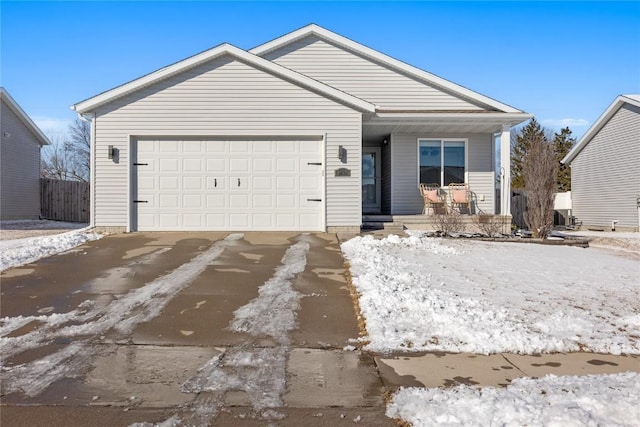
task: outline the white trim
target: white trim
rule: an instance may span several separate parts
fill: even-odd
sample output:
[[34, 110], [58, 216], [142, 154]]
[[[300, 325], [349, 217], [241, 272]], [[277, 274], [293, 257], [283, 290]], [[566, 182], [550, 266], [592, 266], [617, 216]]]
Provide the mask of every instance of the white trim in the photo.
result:
[[591, 140], [624, 104], [629, 104], [640, 108], [640, 95], [619, 95], [609, 106], [596, 121], [587, 131], [571, 150], [560, 162], [564, 164], [568, 164], [572, 162], [574, 158], [578, 155]]
[[357, 110], [371, 112], [375, 112], [375, 106], [370, 103], [282, 66], [249, 53], [232, 45], [226, 43], [151, 73], [73, 105], [71, 109], [82, 113], [91, 111], [100, 106], [137, 91], [143, 88], [202, 64], [224, 55], [229, 55], [247, 64], [264, 70], [283, 79], [291, 81], [310, 90], [315, 91], [326, 97], [335, 99]]
[[441, 168], [439, 185], [443, 188], [448, 188], [448, 186], [443, 185], [444, 181], [444, 142], [464, 142], [465, 153], [464, 166], [464, 183], [469, 183], [468, 158], [468, 138], [462, 138], [448, 137], [444, 138], [438, 137], [419, 137], [417, 140], [417, 180], [416, 187], [419, 188], [420, 183], [420, 141], [440, 141], [441, 152], [440, 167]]
[[522, 111], [442, 78], [396, 59], [314, 24], [310, 24], [297, 30], [249, 50], [250, 53], [260, 56], [264, 55], [283, 46], [301, 39], [309, 35], [314, 35], [343, 47], [395, 69], [429, 84], [440, 87], [461, 96], [507, 113], [522, 113]]
[[4, 87], [0, 87], [0, 99], [6, 103], [6, 104], [27, 128], [36, 138], [38, 141], [40, 146], [50, 145], [50, 142], [48, 138], [39, 128], [19, 105], [12, 97]]

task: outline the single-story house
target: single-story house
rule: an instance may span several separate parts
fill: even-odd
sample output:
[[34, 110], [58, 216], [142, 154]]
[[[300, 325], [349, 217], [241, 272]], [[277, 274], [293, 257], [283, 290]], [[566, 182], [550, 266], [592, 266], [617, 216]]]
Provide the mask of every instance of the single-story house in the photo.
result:
[[42, 146], [50, 144], [49, 140], [12, 97], [5, 88], [0, 87], [0, 176], [0, 220], [25, 219], [38, 219], [40, 215], [40, 153]]
[[619, 95], [561, 161], [571, 166], [571, 200], [572, 214], [582, 223], [582, 227], [596, 227], [608, 230], [614, 229], [639, 231], [640, 213], [640, 95]]
[[[246, 51], [228, 44], [220, 45], [71, 106], [92, 125], [91, 224], [116, 231], [155, 230], [262, 230], [359, 231], [364, 214], [422, 215], [423, 200], [418, 189], [420, 182], [436, 182], [445, 189], [450, 182], [467, 182], [474, 195], [474, 211], [496, 214], [495, 137], [500, 137], [503, 173], [501, 194], [509, 194], [509, 128], [530, 118], [529, 114], [417, 68], [313, 24]], [[499, 212], [509, 212], [509, 197], [504, 197]]]

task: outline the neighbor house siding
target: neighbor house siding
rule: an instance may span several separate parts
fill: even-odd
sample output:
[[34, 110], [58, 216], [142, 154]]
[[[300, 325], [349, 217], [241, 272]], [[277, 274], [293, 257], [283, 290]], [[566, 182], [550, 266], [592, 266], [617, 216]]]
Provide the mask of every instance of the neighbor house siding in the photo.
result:
[[310, 35], [266, 54], [263, 57], [377, 105], [382, 109], [455, 110], [475, 111], [484, 109], [478, 105], [408, 76], [379, 63], [326, 41], [314, 35]]
[[629, 104], [624, 104], [586, 145], [571, 163], [572, 187], [572, 204], [573, 214], [586, 226], [610, 227], [613, 220], [618, 221], [617, 227], [638, 229], [638, 214], [636, 199], [640, 194], [640, 108]]
[[0, 102], [1, 106], [0, 117], [0, 135], [1, 139], [0, 156], [0, 180], [1, 184], [0, 193], [0, 219], [4, 220], [11, 219], [38, 219], [40, 215], [40, 188], [39, 184], [40, 166], [40, 146], [37, 138], [22, 122], [18, 117], [4, 102]]
[[[274, 138], [280, 135], [314, 135], [325, 137], [326, 165], [326, 226], [359, 226], [361, 222], [360, 179], [361, 145], [361, 113], [229, 57], [222, 57], [186, 71], [178, 75], [122, 98], [96, 110], [95, 183], [95, 222], [97, 226], [127, 226], [129, 186], [127, 176], [130, 161], [129, 142], [131, 136], [198, 136], [204, 139], [208, 136], [261, 136]], [[343, 165], [338, 158], [338, 148], [341, 144], [348, 152], [348, 163]], [[107, 154], [107, 145], [112, 145], [119, 150], [118, 160], [109, 160]], [[351, 177], [335, 177], [334, 170], [341, 167], [351, 169]]]
[[467, 169], [468, 182], [474, 198], [474, 213], [494, 214], [494, 178], [492, 154], [493, 138], [492, 134], [413, 134], [409, 135], [397, 134], [392, 136], [392, 142], [391, 147], [393, 159], [393, 166], [391, 182], [392, 190], [391, 214], [402, 215], [421, 214], [423, 207], [423, 202], [418, 189], [418, 138], [459, 138], [468, 140]]

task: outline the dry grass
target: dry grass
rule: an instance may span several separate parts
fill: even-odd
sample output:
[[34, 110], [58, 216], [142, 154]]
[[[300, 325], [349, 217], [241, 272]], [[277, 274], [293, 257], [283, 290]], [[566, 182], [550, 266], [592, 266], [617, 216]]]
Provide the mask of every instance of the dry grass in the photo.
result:
[[[345, 275], [348, 289], [350, 293], [355, 312], [357, 317], [357, 321], [359, 332], [360, 337], [364, 337], [368, 336], [366, 325], [366, 320], [362, 314], [361, 309], [359, 303], [359, 299], [360, 295], [352, 281], [352, 277], [350, 273], [350, 266], [347, 260], [344, 261]], [[360, 348], [369, 343], [366, 341], [360, 341], [358, 345]]]

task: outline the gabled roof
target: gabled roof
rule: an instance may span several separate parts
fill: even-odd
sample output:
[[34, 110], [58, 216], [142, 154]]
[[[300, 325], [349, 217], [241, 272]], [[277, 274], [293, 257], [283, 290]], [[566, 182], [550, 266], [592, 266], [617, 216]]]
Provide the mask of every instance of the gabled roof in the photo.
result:
[[308, 36], [313, 35], [383, 64], [390, 68], [415, 78], [429, 85], [438, 87], [462, 97], [507, 113], [522, 113], [522, 111], [508, 105], [504, 104], [459, 85], [398, 60], [319, 26], [315, 24], [311, 24], [254, 48], [249, 51], [253, 54], [261, 56]]
[[0, 98], [17, 116], [24, 125], [36, 138], [40, 146], [46, 145], [50, 145], [50, 142], [48, 138], [31, 119], [10, 95], [4, 87], [0, 87]]
[[574, 159], [613, 116], [624, 104], [629, 104], [640, 108], [640, 95], [619, 95], [597, 120], [587, 131], [571, 150], [561, 161], [564, 164], [571, 163]]
[[76, 104], [70, 108], [80, 113], [84, 113], [92, 111], [97, 107], [105, 104], [175, 75], [224, 55], [229, 55], [245, 63], [273, 74], [281, 78], [292, 82], [324, 96], [335, 100], [357, 110], [365, 112], [375, 112], [375, 106], [370, 103], [301, 74], [280, 65], [259, 57], [232, 45], [225, 43], [163, 68]]

